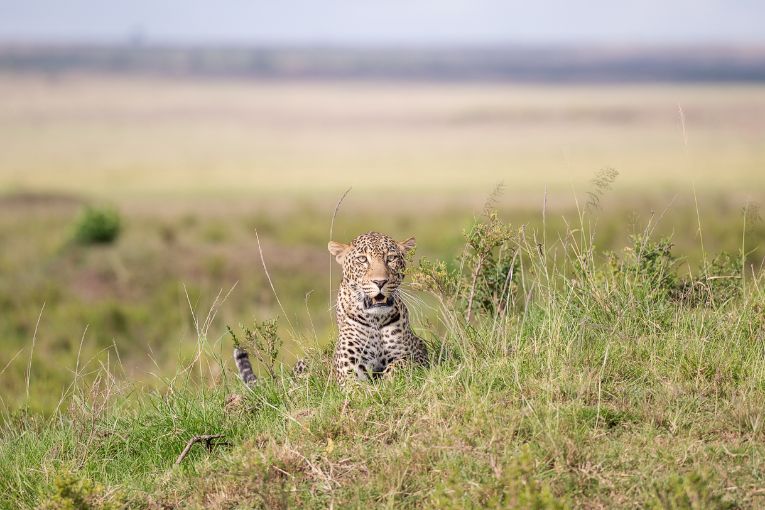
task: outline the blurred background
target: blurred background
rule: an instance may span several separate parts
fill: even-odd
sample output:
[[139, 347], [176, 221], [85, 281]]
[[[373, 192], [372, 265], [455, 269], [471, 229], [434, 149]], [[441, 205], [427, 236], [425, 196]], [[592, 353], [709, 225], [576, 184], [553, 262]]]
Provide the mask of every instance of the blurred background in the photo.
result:
[[[342, 242], [371, 229], [418, 240], [417, 256], [453, 260], [461, 251], [463, 230], [483, 210], [487, 197], [514, 225], [541, 228], [544, 209], [548, 242], [553, 245], [598, 187], [597, 178], [610, 168], [619, 172], [594, 212], [599, 250], [622, 250], [631, 235], [650, 224], [656, 235], [673, 235], [676, 253], [689, 268], [707, 252], [743, 253], [752, 271], [761, 268], [765, 233], [757, 209], [765, 194], [765, 6], [756, 0], [690, 0], [623, 3], [602, 1], [396, 0], [373, 3], [340, 0], [265, 2], [242, 0], [207, 2], [133, 0], [116, 4], [92, 0], [0, 2], [0, 408], [8, 411], [25, 402], [35, 410], [52, 411], [76, 370], [86, 375], [105, 365], [116, 376], [157, 382], [193, 358], [200, 334], [225, 360], [231, 353], [224, 326], [280, 316], [288, 363], [307, 347], [332, 341], [331, 296], [339, 274], [325, 249], [338, 200], [351, 187], [335, 217], [333, 237]], [[264, 273], [263, 259], [293, 327], [289, 329]]]

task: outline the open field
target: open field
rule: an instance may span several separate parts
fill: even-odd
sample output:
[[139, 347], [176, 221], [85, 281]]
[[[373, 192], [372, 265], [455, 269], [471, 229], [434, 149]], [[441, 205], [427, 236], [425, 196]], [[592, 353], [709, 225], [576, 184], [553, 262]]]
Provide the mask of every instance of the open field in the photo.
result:
[[[746, 193], [765, 188], [765, 106], [763, 85], [684, 85], [596, 86], [321, 83], [184, 82], [180, 81], [69, 76], [52, 79], [1, 76], [0, 81], [0, 188], [7, 190], [51, 190], [124, 196], [135, 195], [221, 194], [254, 197], [287, 192], [334, 197], [351, 185], [358, 193], [402, 189], [441, 196], [463, 191], [483, 196], [501, 180], [514, 192], [539, 195], [545, 184], [553, 191], [569, 192], [572, 185], [581, 188], [599, 168], [614, 167], [620, 171], [619, 188], [626, 193], [687, 190], [693, 182], [699, 191]], [[679, 108], [684, 113], [685, 135]]]
[[[763, 266], [765, 231], [759, 206], [765, 203], [765, 85], [553, 85], [203, 81], [76, 75], [1, 75], [0, 91], [0, 508], [33, 507], [56, 492], [79, 491], [99, 505], [125, 500], [142, 507], [308, 506], [460, 507], [472, 500], [481, 505], [647, 506], [674, 508], [695, 500], [709, 507], [762, 506], [763, 410]], [[336, 203], [347, 187], [353, 188], [336, 214], [333, 238], [346, 241], [367, 229], [418, 239], [416, 259], [444, 260], [450, 269], [460, 267], [465, 231], [482, 213], [488, 198], [515, 233], [513, 249], [524, 255], [516, 306], [502, 315], [486, 310], [468, 325], [459, 299], [440, 308], [438, 295], [417, 293], [415, 325], [439, 356], [432, 370], [403, 375], [349, 401], [327, 383], [323, 368], [301, 382], [284, 377], [247, 394], [242, 408], [224, 408], [226, 396], [242, 389], [229, 371], [231, 344], [224, 327], [279, 316], [285, 368], [304, 355], [321, 368], [334, 335], [330, 295], [339, 275], [325, 248]], [[654, 241], [671, 235], [676, 261], [661, 270], [723, 292], [710, 302], [679, 302], [672, 290], [652, 289], [654, 273], [613, 269], [637, 252], [629, 236], [648, 231]], [[76, 222], [86, 204], [114, 204], [124, 223], [113, 244], [85, 246], [72, 242]], [[232, 448], [193, 453], [180, 469], [171, 464], [191, 434], [224, 432]], [[620, 173], [607, 187], [593, 182], [605, 167]], [[280, 308], [262, 265], [261, 255], [288, 317]], [[710, 263], [722, 251], [733, 257], [718, 267]], [[499, 181], [505, 189], [490, 198]]]

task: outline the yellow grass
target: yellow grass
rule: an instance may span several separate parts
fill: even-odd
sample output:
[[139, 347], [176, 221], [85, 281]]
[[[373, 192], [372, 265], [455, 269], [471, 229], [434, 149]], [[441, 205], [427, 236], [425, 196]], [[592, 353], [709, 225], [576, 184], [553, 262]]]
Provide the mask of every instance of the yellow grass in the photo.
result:
[[[765, 85], [640, 85], [558, 86], [490, 84], [261, 83], [227, 81], [187, 82], [170, 80], [76, 76], [52, 79], [0, 75], [0, 191], [45, 189], [123, 197], [149, 194], [170, 195], [237, 193], [262, 195], [283, 192], [334, 196], [350, 185], [359, 193], [388, 189], [449, 193], [467, 191], [483, 195], [501, 180], [513, 191], [540, 191], [546, 184], [551, 191], [582, 187], [598, 169], [609, 166], [619, 169], [618, 187], [623, 191], [658, 191], [668, 188], [688, 189], [692, 181], [699, 190], [747, 194], [765, 186]], [[685, 114], [688, 146], [684, 143], [679, 107]]]

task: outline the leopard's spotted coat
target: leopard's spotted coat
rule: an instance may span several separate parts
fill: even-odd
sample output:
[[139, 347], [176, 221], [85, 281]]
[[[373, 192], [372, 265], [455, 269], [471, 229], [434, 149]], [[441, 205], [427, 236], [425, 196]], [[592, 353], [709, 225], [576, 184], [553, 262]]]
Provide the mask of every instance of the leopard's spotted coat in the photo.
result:
[[333, 361], [334, 375], [342, 387], [352, 379], [364, 381], [391, 371], [396, 366], [410, 361], [425, 366], [428, 362], [427, 349], [422, 339], [415, 335], [410, 326], [407, 307], [400, 297], [398, 288], [403, 279], [406, 262], [405, 256], [415, 245], [414, 237], [400, 243], [386, 235], [374, 231], [359, 236], [349, 244], [330, 242], [328, 248], [342, 266], [343, 275], [337, 298], [336, 315], [339, 333]]

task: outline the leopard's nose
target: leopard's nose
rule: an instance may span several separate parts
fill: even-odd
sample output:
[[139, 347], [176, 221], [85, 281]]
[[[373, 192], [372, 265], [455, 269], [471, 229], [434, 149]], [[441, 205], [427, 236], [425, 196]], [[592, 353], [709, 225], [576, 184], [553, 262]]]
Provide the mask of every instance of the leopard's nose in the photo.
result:
[[381, 290], [382, 290], [384, 286], [387, 282], [389, 280], [385, 279], [378, 279], [374, 280], [370, 280]]

